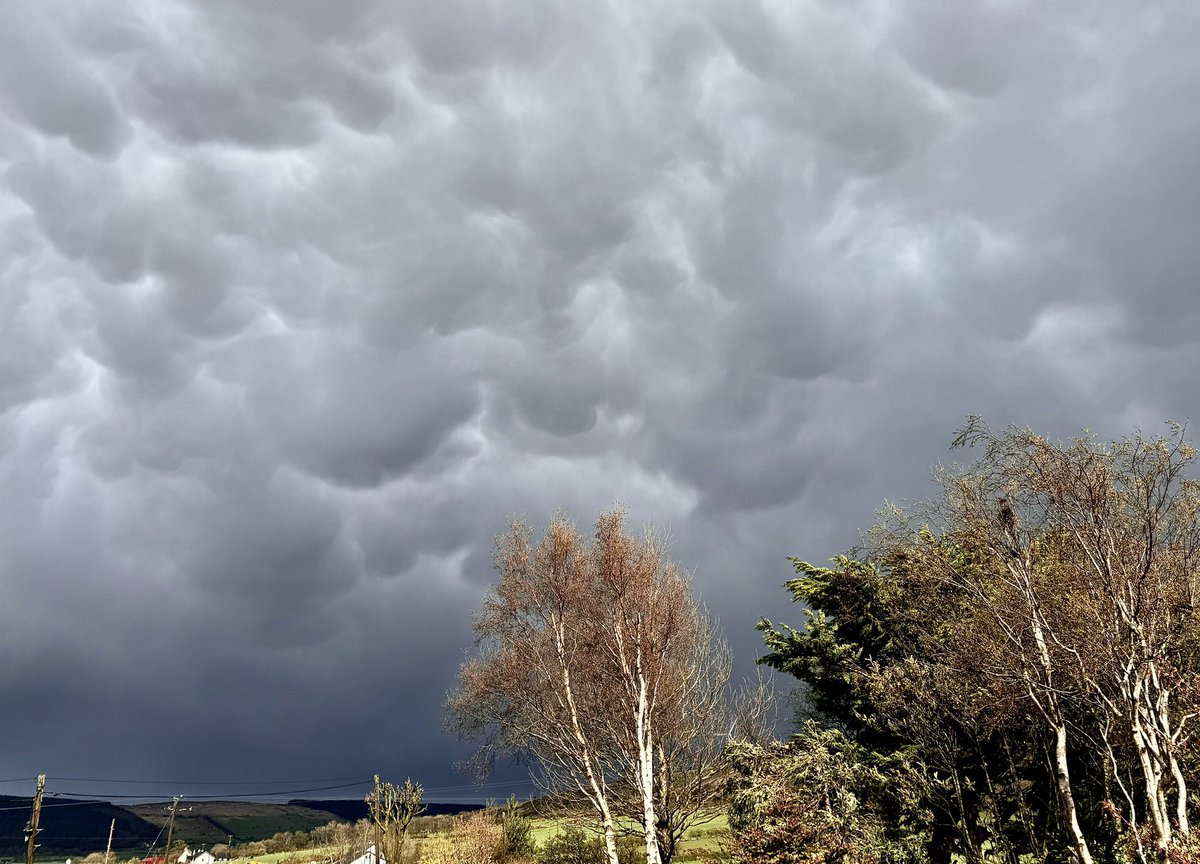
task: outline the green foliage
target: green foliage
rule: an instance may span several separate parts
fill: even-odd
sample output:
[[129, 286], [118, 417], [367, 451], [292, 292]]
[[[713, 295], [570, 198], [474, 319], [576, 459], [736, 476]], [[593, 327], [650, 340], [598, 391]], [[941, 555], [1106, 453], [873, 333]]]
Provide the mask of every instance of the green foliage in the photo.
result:
[[541, 864], [605, 864], [605, 854], [603, 840], [598, 836], [573, 827], [569, 827], [546, 841], [537, 852], [537, 861]]
[[365, 797], [371, 821], [378, 832], [381, 855], [389, 861], [400, 862], [404, 857], [409, 826], [425, 809], [422, 803], [424, 788], [410, 779], [398, 786], [383, 781], [375, 774], [373, 791]]
[[[537, 851], [536, 860], [541, 864], [606, 864], [607, 860], [603, 839], [599, 834], [569, 825], [562, 831], [546, 840]], [[617, 842], [618, 864], [640, 864], [645, 861], [645, 847], [639, 839], [634, 837], [620, 837]]]
[[515, 859], [527, 858], [533, 856], [535, 849], [532, 833], [532, 821], [522, 814], [519, 804], [515, 796], [511, 796], [501, 811], [501, 821], [502, 835], [495, 851], [495, 860], [503, 862]]
[[795, 602], [805, 603], [806, 626], [800, 631], [783, 624], [778, 630], [765, 618], [757, 626], [769, 651], [759, 662], [802, 680], [809, 686], [813, 705], [822, 715], [837, 718], [863, 715], [870, 698], [864, 690], [863, 669], [897, 654], [905, 635], [901, 612], [903, 595], [900, 583], [873, 563], [840, 556], [834, 559], [837, 568], [822, 568], [798, 559], [790, 559], [799, 576], [785, 583]]
[[[956, 640], [970, 651], [971, 621], [959, 598], [925, 574], [920, 557], [896, 547], [861, 560], [839, 555], [828, 569], [793, 558], [797, 577], [786, 583], [795, 601], [805, 604], [806, 624], [801, 630], [760, 621], [768, 654], [760, 661], [803, 682], [816, 718], [865, 750], [868, 764], [907, 763], [924, 765], [925, 784], [911, 787], [907, 804], [895, 796], [876, 800], [879, 812], [891, 824], [932, 822], [928, 830], [909, 830], [907, 837], [924, 837], [920, 854], [908, 843], [913, 858], [947, 859], [952, 856], [1016, 858], [1023, 854], [1042, 861], [1062, 849], [1050, 842], [1058, 836], [1058, 813], [1044, 755], [1044, 740], [995, 682], [975, 675], [951, 650]], [[915, 539], [965, 569], [975, 563], [924, 529]], [[787, 794], [771, 805], [779, 811], [778, 826], [786, 824]], [[786, 846], [787, 829], [779, 828], [779, 842]]]
[[[1198, 451], [1174, 424], [1169, 435], [1105, 442], [1088, 435], [1058, 444], [1022, 428], [994, 434], [972, 417], [953, 443], [984, 450], [976, 464], [935, 471], [941, 490], [936, 499], [882, 515], [859, 558], [841, 555], [827, 568], [792, 558], [796, 574], [786, 587], [805, 608], [802, 628], [758, 622], [768, 652], [761, 662], [802, 681], [815, 720], [786, 750], [733, 752], [741, 772], [731, 817], [742, 861], [870, 860], [870, 856], [971, 862], [1152, 861], [1193, 855], [1187, 823], [1200, 817], [1194, 786], [1200, 765], [1190, 728], [1200, 714], [1200, 616], [1196, 600], [1200, 568], [1200, 482], [1184, 475], [1194, 470]], [[879, 794], [875, 775], [918, 777], [902, 794]]]
[[733, 859], [738, 864], [793, 864], [800, 861], [809, 864], [873, 864], [924, 860], [932, 816], [923, 805], [926, 781], [919, 768], [898, 757], [879, 757], [849, 739], [840, 731], [821, 728], [811, 721], [789, 744], [766, 745], [732, 744], [729, 754], [735, 773], [728, 820], [734, 836]]

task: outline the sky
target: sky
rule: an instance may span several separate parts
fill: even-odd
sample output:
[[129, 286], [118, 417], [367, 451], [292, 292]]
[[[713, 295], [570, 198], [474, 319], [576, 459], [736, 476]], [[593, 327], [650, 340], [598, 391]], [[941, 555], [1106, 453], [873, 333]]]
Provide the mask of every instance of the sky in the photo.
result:
[[[436, 798], [504, 796], [507, 786], [463, 793], [452, 764], [470, 751], [443, 732], [443, 701], [471, 644], [470, 617], [492, 580], [491, 540], [515, 516], [542, 526], [561, 507], [586, 530], [601, 511], [621, 501], [632, 525], [659, 525], [748, 672], [761, 645], [756, 620], [802, 621], [783, 588], [792, 555], [820, 562], [852, 546], [883, 504], [931, 495], [930, 466], [959, 457], [948, 444], [969, 413], [1063, 438], [1086, 428], [1113, 438], [1196, 415], [1200, 358], [1200, 8], [1194, 4], [925, 0], [566, 0], [391, 2], [183, 0], [11, 0], [0, 36], [0, 781], [48, 772], [52, 791], [186, 793], [312, 789], [371, 777], [420, 779]], [[0, 792], [30, 794], [25, 779]]]

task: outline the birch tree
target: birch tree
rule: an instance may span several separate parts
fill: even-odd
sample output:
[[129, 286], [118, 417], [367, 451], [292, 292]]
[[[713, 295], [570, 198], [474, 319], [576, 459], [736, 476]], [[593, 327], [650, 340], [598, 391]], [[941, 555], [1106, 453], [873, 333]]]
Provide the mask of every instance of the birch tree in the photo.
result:
[[623, 511], [615, 509], [599, 517], [595, 539], [588, 543], [564, 516], [556, 516], [535, 546], [531, 527], [518, 521], [495, 544], [495, 565], [500, 578], [473, 624], [480, 641], [478, 654], [461, 666], [460, 687], [449, 698], [451, 724], [462, 736], [481, 741], [480, 762], [511, 753], [532, 759], [550, 792], [571, 794], [588, 803], [602, 826], [608, 858], [615, 864], [619, 818], [636, 823], [649, 864], [669, 864], [677, 842], [688, 826], [719, 813], [721, 727], [728, 708], [729, 651], [692, 595], [687, 577], [666, 555], [666, 543], [651, 531], [637, 539], [626, 532]]
[[982, 446], [984, 456], [973, 466], [940, 474], [944, 495], [921, 515], [944, 531], [935, 543], [931, 534], [908, 548], [926, 552], [925, 565], [959, 590], [993, 622], [994, 674], [1019, 680], [1029, 704], [1054, 735], [1058, 791], [1074, 852], [1081, 864], [1090, 864], [1092, 856], [1076, 815], [1069, 759], [1072, 713], [1096, 724], [1110, 780], [1120, 799], [1109, 804], [1119, 814], [1141, 860], [1165, 859], [1173, 848], [1190, 843], [1189, 786], [1181, 759], [1193, 731], [1197, 707], [1197, 592], [1200, 587], [1200, 487], [1185, 475], [1197, 456], [1181, 427], [1173, 426], [1169, 435], [1102, 442], [1090, 435], [1055, 444], [1025, 429], [995, 435], [973, 418], [956, 443]]
[[693, 596], [687, 576], [667, 556], [667, 539], [649, 528], [637, 539], [626, 532], [623, 511], [616, 509], [601, 515], [591, 553], [595, 607], [595, 644], [600, 654], [596, 669], [618, 697], [606, 718], [621, 772], [633, 790], [637, 808], [628, 807], [641, 826], [648, 864], [668, 864], [686, 828], [718, 814], [726, 775], [722, 753], [731, 713], [727, 690], [732, 655]]
[[493, 559], [500, 578], [472, 624], [479, 641], [479, 653], [460, 667], [460, 688], [451, 694], [448, 704], [450, 726], [462, 736], [481, 742], [475, 764], [485, 772], [497, 756], [522, 755], [535, 761], [549, 792], [575, 792], [590, 805], [601, 825], [609, 864], [617, 863], [616, 824], [611, 804], [612, 754], [601, 725], [595, 722], [607, 700], [594, 669], [589, 605], [590, 567], [583, 538], [565, 518], [556, 515], [535, 547], [531, 526], [515, 520], [507, 533], [496, 538]]

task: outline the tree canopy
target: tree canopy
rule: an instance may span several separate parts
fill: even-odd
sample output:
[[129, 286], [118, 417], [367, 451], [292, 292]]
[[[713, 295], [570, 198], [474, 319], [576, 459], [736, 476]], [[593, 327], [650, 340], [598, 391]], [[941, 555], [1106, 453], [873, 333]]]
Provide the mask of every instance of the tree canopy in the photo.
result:
[[825, 727], [842, 731], [876, 760], [903, 754], [933, 818], [928, 825], [915, 825], [924, 857], [1021, 860], [1162, 860], [1193, 854], [1194, 801], [1189, 794], [1198, 766], [1191, 743], [1200, 692], [1200, 618], [1195, 607], [1200, 581], [1200, 488], [1189, 475], [1197, 454], [1178, 425], [1164, 435], [1102, 441], [1091, 435], [1054, 443], [1024, 428], [995, 434], [973, 417], [956, 438], [956, 446], [977, 448], [977, 461], [937, 472], [939, 493], [928, 501], [884, 512], [859, 549], [823, 568], [794, 558], [796, 576], [786, 586], [806, 610], [802, 628], [759, 622], [768, 650], [763, 662], [804, 682], [813, 716]]
[[668, 864], [686, 828], [719, 812], [724, 786], [723, 733], [728, 732], [730, 653], [692, 592], [688, 577], [667, 557], [665, 539], [649, 529], [637, 538], [626, 531], [623, 511], [616, 509], [600, 515], [590, 543], [565, 516], [556, 516], [536, 542], [531, 526], [517, 520], [495, 542], [494, 562], [499, 578], [474, 621], [480, 649], [460, 669], [460, 687], [449, 696], [450, 721], [461, 736], [480, 742], [479, 759], [484, 766], [497, 756], [514, 755], [532, 760], [549, 792], [588, 804], [602, 826], [608, 860], [617, 864], [619, 835], [636, 824], [649, 864]]

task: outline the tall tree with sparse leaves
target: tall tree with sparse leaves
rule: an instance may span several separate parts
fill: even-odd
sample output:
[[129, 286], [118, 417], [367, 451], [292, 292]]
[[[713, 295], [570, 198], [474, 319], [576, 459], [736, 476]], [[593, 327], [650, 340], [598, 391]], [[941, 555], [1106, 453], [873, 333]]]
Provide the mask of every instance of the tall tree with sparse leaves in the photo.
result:
[[668, 864], [686, 828], [718, 813], [725, 768], [719, 758], [728, 706], [729, 652], [694, 597], [685, 574], [667, 558], [664, 540], [652, 531], [635, 538], [626, 531], [623, 510], [615, 509], [600, 516], [595, 537], [589, 543], [565, 517], [556, 516], [537, 543], [529, 526], [518, 521], [496, 541], [494, 561], [500, 577], [473, 624], [480, 641], [478, 654], [461, 666], [459, 687], [449, 698], [449, 723], [464, 737], [482, 742], [477, 763], [486, 766], [499, 755], [516, 755], [532, 759], [550, 792], [575, 796], [590, 805], [602, 827], [607, 857], [616, 864], [618, 835], [636, 823], [650, 864]]

